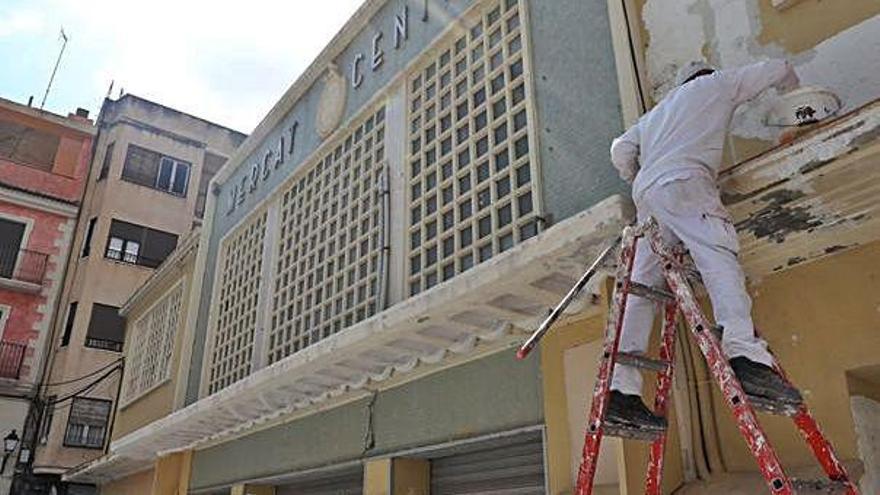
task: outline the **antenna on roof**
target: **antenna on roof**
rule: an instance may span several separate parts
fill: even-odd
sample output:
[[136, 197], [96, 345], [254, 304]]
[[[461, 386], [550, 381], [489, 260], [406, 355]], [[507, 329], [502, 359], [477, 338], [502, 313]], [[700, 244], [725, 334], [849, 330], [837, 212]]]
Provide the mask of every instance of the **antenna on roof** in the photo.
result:
[[116, 80], [111, 80], [108, 90], [106, 94], [105, 99], [109, 99], [111, 96], [111, 95], [115, 81]]
[[62, 44], [61, 49], [57, 58], [45, 92], [39, 109], [43, 110], [45, 104], [55, 76], [67, 44], [69, 38], [64, 31], [62, 25], [60, 32], [60, 39], [62, 40]]

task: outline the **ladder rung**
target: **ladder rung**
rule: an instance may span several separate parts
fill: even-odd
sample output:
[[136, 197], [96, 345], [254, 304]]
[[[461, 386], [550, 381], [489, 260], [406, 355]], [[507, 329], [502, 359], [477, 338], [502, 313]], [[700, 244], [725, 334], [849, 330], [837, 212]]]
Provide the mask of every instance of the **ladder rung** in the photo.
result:
[[633, 426], [605, 423], [602, 429], [604, 435], [614, 437], [651, 442], [656, 440], [665, 432], [661, 430], [641, 428]]
[[635, 282], [630, 282], [628, 292], [634, 295], [663, 303], [668, 303], [675, 302], [675, 298], [673, 294], [665, 290], [652, 287]]
[[778, 401], [774, 401], [762, 397], [752, 396], [748, 396], [749, 403], [751, 404], [754, 409], [765, 413], [783, 416], [792, 417], [796, 415], [799, 409], [798, 405], [786, 402]]
[[618, 364], [636, 367], [637, 368], [652, 370], [658, 372], [665, 372], [668, 366], [668, 362], [650, 358], [634, 354], [619, 352], [615, 361]]
[[799, 495], [818, 494], [827, 494], [846, 493], [849, 487], [846, 482], [826, 479], [813, 480], [791, 479], [792, 484]]

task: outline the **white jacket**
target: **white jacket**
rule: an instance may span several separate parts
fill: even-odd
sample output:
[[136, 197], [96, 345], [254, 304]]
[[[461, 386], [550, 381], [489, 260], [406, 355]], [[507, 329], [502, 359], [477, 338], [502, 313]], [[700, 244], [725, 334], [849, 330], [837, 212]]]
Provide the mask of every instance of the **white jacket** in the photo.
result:
[[798, 80], [791, 65], [787, 61], [771, 60], [735, 69], [718, 71], [710, 75], [699, 77], [672, 90], [661, 102], [621, 136], [613, 141], [611, 148], [611, 161], [624, 180], [633, 182], [633, 196], [637, 201], [652, 184], [688, 177], [695, 173], [706, 174], [715, 181], [720, 168], [724, 143], [730, 122], [736, 107], [772, 86], [787, 88], [797, 86]]

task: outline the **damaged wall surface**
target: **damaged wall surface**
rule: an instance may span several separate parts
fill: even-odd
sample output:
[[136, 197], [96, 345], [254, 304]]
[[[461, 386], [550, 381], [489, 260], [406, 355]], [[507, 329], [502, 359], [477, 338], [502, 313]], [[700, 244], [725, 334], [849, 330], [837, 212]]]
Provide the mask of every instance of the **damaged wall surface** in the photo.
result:
[[[650, 98], [656, 102], [671, 88], [677, 69], [690, 60], [703, 59], [720, 68], [734, 67], [772, 58], [786, 58], [793, 63], [804, 85], [824, 87], [836, 93], [843, 101], [842, 113], [858, 108], [880, 96], [880, 79], [876, 76], [880, 63], [880, 3], [872, 0], [849, 0], [843, 9], [839, 2], [802, 0], [783, 10], [773, 7], [771, 0], [639, 0], [634, 7], [640, 9], [646, 85]], [[774, 97], [771, 92], [738, 110], [734, 120], [733, 135], [737, 138], [731, 147], [731, 161], [738, 162], [753, 156], [770, 147], [783, 129], [765, 125], [764, 118]]]

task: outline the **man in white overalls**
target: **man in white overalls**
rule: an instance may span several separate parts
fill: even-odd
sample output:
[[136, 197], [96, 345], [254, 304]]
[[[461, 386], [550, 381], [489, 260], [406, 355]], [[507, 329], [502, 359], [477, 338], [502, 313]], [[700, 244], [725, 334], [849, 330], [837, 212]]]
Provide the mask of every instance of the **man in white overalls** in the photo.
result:
[[[788, 62], [773, 60], [735, 69], [716, 71], [703, 62], [691, 62], [679, 71], [676, 87], [654, 108], [611, 144], [611, 159], [623, 179], [632, 183], [632, 193], [640, 223], [653, 216], [660, 225], [663, 238], [669, 242], [681, 241], [689, 251], [701, 275], [712, 303], [716, 322], [723, 327], [722, 347], [746, 394], [789, 403], [798, 403], [802, 400], [798, 392], [784, 381], [772, 367], [773, 360], [764, 341], [755, 335], [751, 314], [751, 301], [746, 291], [743, 271], [737, 260], [739, 245], [731, 218], [721, 202], [717, 182], [724, 146], [734, 109], [772, 86], [789, 90], [798, 84], [797, 76]], [[607, 422], [652, 429], [666, 428], [665, 419], [654, 415], [642, 402], [642, 377], [638, 368], [617, 364], [613, 376]], [[654, 302], [631, 295], [626, 308], [620, 342], [620, 352], [645, 353], [654, 319]], [[665, 285], [659, 260], [646, 240], [637, 243], [632, 279], [649, 286]]]

